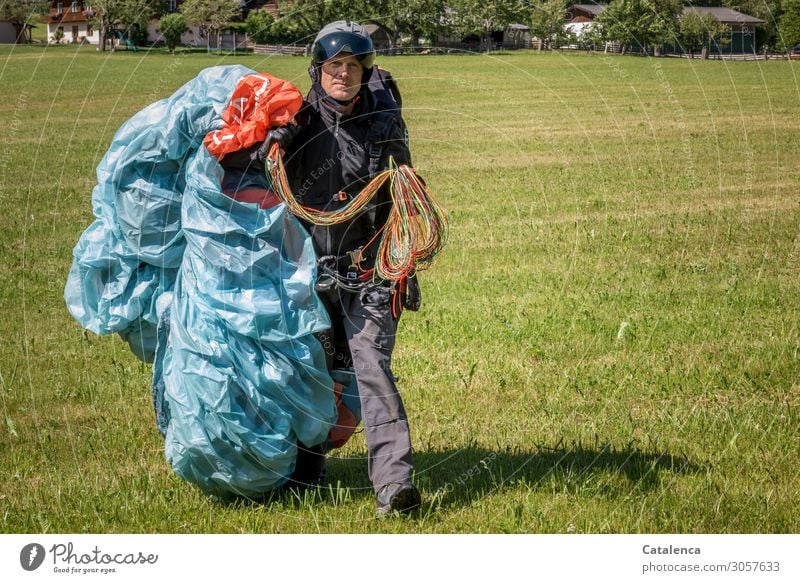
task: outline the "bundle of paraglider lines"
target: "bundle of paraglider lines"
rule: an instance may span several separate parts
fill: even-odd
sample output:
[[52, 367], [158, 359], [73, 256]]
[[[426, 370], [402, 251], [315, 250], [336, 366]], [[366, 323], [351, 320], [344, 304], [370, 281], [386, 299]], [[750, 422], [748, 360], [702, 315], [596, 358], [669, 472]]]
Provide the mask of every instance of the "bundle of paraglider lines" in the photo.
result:
[[360, 215], [388, 180], [392, 203], [389, 219], [365, 247], [371, 245], [377, 237], [381, 236], [374, 267], [362, 273], [362, 278], [375, 278], [394, 281], [399, 281], [412, 275], [417, 271], [427, 269], [444, 246], [447, 238], [447, 219], [445, 213], [411, 167], [397, 164], [391, 156], [388, 169], [378, 173], [345, 207], [335, 211], [318, 210], [302, 205], [293, 194], [288, 182], [279, 145], [275, 143], [271, 148], [266, 164], [266, 169], [272, 180], [274, 192], [291, 213], [312, 224], [323, 226], [328, 226], [348, 221]]

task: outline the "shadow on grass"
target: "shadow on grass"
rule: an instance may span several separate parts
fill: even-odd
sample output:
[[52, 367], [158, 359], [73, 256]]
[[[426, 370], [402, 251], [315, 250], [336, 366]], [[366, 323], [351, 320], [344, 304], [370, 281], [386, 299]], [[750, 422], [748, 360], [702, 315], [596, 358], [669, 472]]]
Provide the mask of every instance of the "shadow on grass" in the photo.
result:
[[[508, 488], [518, 488], [612, 498], [637, 492], [644, 493], [659, 487], [662, 473], [687, 474], [700, 472], [702, 468], [685, 457], [661, 452], [647, 452], [631, 446], [619, 450], [608, 444], [589, 447], [577, 444], [570, 447], [557, 446], [552, 448], [538, 446], [532, 451], [517, 449], [493, 450], [471, 445], [451, 450], [415, 452], [415, 481], [423, 493], [423, 507], [442, 506], [465, 506], [487, 495]], [[335, 505], [348, 501], [374, 497], [366, 469], [366, 460], [362, 457], [343, 457], [329, 460], [326, 484], [321, 488], [297, 492], [290, 489], [271, 492], [262, 499], [248, 501], [260, 504], [277, 502], [304, 505], [322, 502]], [[627, 483], [623, 488], [618, 478], [626, 479]]]
[[[616, 449], [609, 445], [587, 447], [579, 444], [571, 447], [537, 447], [533, 452], [516, 449], [502, 451], [470, 446], [455, 451], [421, 452], [415, 455], [417, 481], [424, 490], [439, 495], [444, 503], [451, 505], [465, 505], [492, 492], [511, 487], [610, 497], [626, 495], [634, 491], [646, 492], [659, 486], [662, 472], [685, 474], [698, 472], [701, 468], [683, 456], [679, 457], [664, 452], [647, 452], [631, 447]], [[628, 483], [625, 487], [620, 487], [618, 477], [624, 477]]]
[[[645, 492], [659, 487], [662, 473], [683, 474], [697, 473], [702, 468], [684, 456], [677, 456], [662, 452], [647, 452], [631, 446], [616, 450], [611, 444], [588, 447], [578, 444], [569, 447], [558, 446], [551, 448], [540, 446], [532, 451], [517, 449], [493, 450], [473, 445], [451, 450], [414, 452], [415, 481], [423, 492], [424, 497], [438, 504], [462, 506], [498, 490], [514, 487], [609, 497], [627, 495], [634, 491]], [[341, 458], [330, 464], [328, 483], [348, 488], [354, 497], [373, 496], [366, 472], [366, 461], [362, 458]], [[629, 483], [624, 487], [620, 487], [618, 477], [622, 477]]]

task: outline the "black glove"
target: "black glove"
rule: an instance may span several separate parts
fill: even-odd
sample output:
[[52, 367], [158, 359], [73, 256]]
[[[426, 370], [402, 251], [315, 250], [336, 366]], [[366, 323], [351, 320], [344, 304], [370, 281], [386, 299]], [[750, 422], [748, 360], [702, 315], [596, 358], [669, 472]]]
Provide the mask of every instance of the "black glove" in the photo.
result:
[[278, 143], [281, 149], [285, 149], [290, 144], [300, 131], [300, 126], [293, 124], [273, 128], [269, 131], [265, 140], [255, 153], [254, 157], [263, 162], [268, 156], [273, 144]]
[[405, 292], [402, 299], [404, 308], [415, 312], [420, 309], [422, 300], [420, 287], [416, 273], [407, 279]]

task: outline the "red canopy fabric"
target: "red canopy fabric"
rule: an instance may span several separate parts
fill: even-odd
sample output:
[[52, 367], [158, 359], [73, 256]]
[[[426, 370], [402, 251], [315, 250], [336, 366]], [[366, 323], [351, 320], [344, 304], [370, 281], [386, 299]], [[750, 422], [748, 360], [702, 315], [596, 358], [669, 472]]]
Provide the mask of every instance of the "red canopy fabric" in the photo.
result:
[[276, 126], [285, 125], [290, 122], [302, 106], [303, 100], [301, 93], [292, 83], [266, 74], [254, 74], [243, 77], [239, 82], [222, 117], [224, 125], [221, 129], [208, 133], [204, 140], [204, 144], [210, 153], [220, 160], [226, 155], [264, 141], [270, 128]]

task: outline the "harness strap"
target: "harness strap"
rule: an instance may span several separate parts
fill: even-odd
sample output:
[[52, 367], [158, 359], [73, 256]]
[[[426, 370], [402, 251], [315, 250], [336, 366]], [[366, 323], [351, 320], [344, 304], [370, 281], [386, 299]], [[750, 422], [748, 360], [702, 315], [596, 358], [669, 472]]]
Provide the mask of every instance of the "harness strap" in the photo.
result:
[[371, 179], [383, 170], [382, 160], [385, 142], [387, 142], [391, 134], [392, 128], [395, 122], [395, 114], [390, 111], [380, 111], [375, 113], [367, 135], [369, 165], [368, 170]]
[[[389, 111], [380, 111], [375, 113], [367, 136], [368, 150], [368, 170], [370, 178], [374, 178], [383, 168], [382, 160], [383, 162], [384, 143], [388, 141], [395, 121], [395, 116], [393, 112]], [[375, 233], [377, 217], [377, 205], [373, 200], [367, 209], [367, 215], [369, 222], [372, 226], [373, 235]]]

